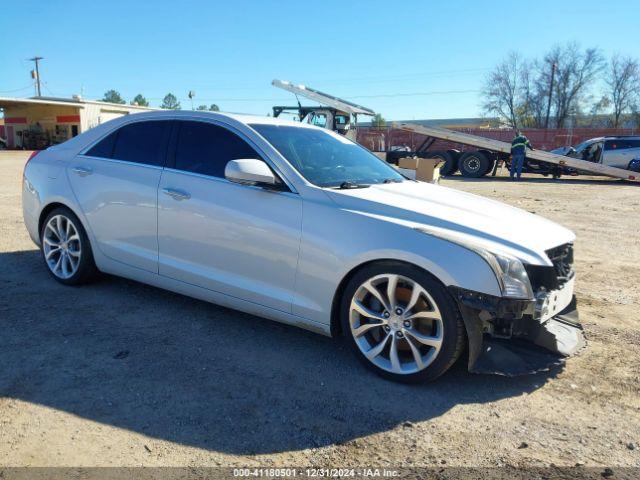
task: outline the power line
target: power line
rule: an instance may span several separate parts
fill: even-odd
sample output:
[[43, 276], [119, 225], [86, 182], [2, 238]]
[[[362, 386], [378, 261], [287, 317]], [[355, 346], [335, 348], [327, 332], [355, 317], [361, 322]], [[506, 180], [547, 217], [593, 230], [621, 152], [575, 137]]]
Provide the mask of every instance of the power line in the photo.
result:
[[30, 89], [34, 87], [35, 82], [33, 83], [32, 83], [27, 86], [21, 88], [9, 90], [6, 90], [0, 91], [0, 93], [12, 93], [24, 90]]
[[449, 91], [437, 91], [423, 92], [401, 93], [388, 94], [368, 95], [357, 95], [349, 96], [349, 98], [386, 98], [405, 97], [420, 96], [441, 95], [456, 94], [473, 93], [477, 93], [481, 90], [451, 90]]

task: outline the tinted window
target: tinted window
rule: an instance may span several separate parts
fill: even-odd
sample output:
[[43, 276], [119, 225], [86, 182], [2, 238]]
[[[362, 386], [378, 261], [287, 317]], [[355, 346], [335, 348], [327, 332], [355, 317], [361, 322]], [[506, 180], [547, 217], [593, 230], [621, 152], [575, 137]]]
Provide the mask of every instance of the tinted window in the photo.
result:
[[124, 126], [117, 131], [117, 136], [112, 158], [114, 159], [159, 166], [163, 165], [164, 147], [164, 133], [170, 122], [160, 121], [150, 121], [148, 122], [140, 122]]
[[614, 140], [607, 140], [605, 144], [605, 150], [620, 150], [634, 148], [640, 148], [640, 140], [632, 139], [616, 139]]
[[223, 178], [226, 164], [231, 160], [252, 158], [260, 159], [258, 153], [248, 144], [235, 134], [224, 128], [212, 124], [201, 122], [186, 122], [180, 122], [176, 146], [175, 161], [175, 169]]
[[90, 156], [105, 158], [111, 158], [117, 132], [114, 132], [92, 147], [86, 154]]

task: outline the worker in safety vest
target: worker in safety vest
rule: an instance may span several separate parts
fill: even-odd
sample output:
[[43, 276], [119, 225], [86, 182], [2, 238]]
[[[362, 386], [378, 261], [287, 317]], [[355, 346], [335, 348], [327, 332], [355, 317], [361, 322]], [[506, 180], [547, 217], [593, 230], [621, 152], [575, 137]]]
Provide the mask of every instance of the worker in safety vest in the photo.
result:
[[533, 149], [530, 142], [527, 137], [522, 134], [518, 129], [514, 138], [511, 143], [511, 153], [512, 159], [510, 171], [510, 176], [512, 180], [517, 173], [517, 179], [520, 179], [525, 159], [525, 148]]

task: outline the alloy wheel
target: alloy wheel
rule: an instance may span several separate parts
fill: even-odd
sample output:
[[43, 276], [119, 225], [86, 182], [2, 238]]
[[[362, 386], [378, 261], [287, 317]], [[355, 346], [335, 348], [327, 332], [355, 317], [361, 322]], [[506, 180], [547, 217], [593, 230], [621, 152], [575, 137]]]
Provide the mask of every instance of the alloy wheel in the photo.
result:
[[62, 279], [68, 279], [74, 275], [78, 270], [82, 253], [80, 237], [77, 228], [69, 218], [60, 214], [50, 218], [44, 229], [42, 242], [45, 259], [48, 267], [55, 276]]
[[352, 298], [349, 313], [349, 325], [356, 344], [367, 359], [379, 368], [395, 374], [412, 374], [426, 369], [436, 358], [442, 346], [443, 340], [443, 323], [440, 311], [435, 301], [428, 291], [417, 282], [405, 276], [394, 274], [382, 274], [371, 278], [360, 285]]

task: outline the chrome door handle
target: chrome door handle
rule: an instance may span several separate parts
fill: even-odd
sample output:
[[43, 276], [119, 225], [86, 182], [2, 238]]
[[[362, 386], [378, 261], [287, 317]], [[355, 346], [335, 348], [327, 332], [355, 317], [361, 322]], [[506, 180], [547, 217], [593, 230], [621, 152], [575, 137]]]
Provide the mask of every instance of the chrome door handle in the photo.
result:
[[191, 195], [188, 193], [180, 190], [168, 188], [165, 188], [161, 191], [165, 194], [171, 197], [175, 200], [179, 201], [183, 200], [187, 200], [191, 198]]
[[92, 169], [85, 167], [78, 167], [73, 167], [73, 171], [80, 176], [84, 177], [89, 175], [93, 173]]

